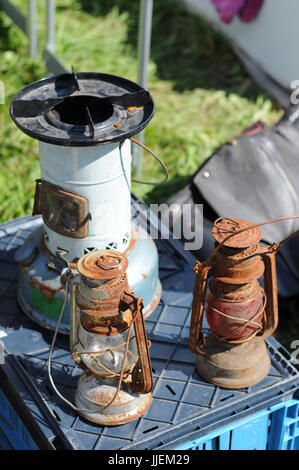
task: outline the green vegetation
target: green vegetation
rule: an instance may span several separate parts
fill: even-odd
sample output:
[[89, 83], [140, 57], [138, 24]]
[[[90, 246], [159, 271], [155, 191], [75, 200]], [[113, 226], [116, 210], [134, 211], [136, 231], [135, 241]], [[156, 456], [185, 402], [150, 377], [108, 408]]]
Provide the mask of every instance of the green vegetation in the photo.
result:
[[[256, 88], [225, 40], [199, 18], [189, 13], [174, 0], [159, 0], [154, 2], [153, 35], [148, 87], [156, 103], [156, 114], [146, 130], [146, 144], [167, 163], [170, 175], [169, 182], [160, 187], [155, 188], [135, 184], [133, 188], [136, 194], [148, 201], [162, 201], [185, 184], [187, 179], [217, 146], [236, 135], [246, 126], [259, 119], [272, 123], [278, 118], [279, 113], [268, 96]], [[70, 70], [73, 64], [76, 71], [95, 71], [117, 74], [136, 81], [137, 75], [137, 40], [139, 1], [119, 0], [60, 0], [57, 4], [57, 54]], [[12, 98], [23, 86], [47, 75], [41, 54], [36, 62], [29, 60], [27, 52], [27, 39], [4, 13], [0, 13], [0, 79], [4, 82], [6, 91], [6, 104], [0, 106], [1, 141], [0, 160], [0, 223], [31, 212], [34, 189], [34, 180], [39, 177], [38, 154], [38, 144], [20, 132], [11, 121], [8, 108]], [[149, 155], [145, 155], [143, 179], [152, 180], [164, 176], [158, 164], [154, 163]], [[38, 18], [41, 50], [45, 42], [45, 2], [39, 2]], [[26, 11], [26, 0], [13, 0], [14, 4]]]

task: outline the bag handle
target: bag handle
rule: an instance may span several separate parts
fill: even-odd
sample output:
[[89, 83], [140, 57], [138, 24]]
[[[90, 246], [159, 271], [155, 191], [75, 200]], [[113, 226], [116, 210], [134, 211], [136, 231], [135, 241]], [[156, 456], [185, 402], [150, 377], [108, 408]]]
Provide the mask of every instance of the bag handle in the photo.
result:
[[165, 174], [165, 176], [163, 180], [158, 182], [148, 182], [136, 179], [132, 179], [132, 182], [149, 185], [158, 185], [162, 184], [168, 180], [169, 175], [168, 170], [166, 166], [162, 160], [151, 150], [139, 141], [131, 137], [130, 140], [137, 145], [145, 150], [153, 156], [159, 163], [163, 169]]

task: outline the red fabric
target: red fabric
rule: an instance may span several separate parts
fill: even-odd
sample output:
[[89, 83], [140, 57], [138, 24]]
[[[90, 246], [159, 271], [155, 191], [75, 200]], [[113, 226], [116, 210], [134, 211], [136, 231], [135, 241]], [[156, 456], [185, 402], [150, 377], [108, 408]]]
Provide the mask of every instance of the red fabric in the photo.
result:
[[259, 11], [262, 5], [264, 0], [210, 0], [215, 6], [221, 19], [225, 23], [230, 23], [234, 16], [239, 15], [241, 21], [245, 22], [249, 22], [255, 18]]

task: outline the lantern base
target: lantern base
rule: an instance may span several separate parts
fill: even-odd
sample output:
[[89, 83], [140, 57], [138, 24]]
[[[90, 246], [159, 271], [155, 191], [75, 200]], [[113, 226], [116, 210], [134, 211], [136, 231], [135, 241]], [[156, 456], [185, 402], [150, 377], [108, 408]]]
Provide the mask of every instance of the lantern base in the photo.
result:
[[265, 342], [262, 338], [256, 337], [247, 342], [240, 344], [230, 344], [221, 342], [211, 333], [207, 338], [201, 354], [197, 355], [195, 362], [197, 371], [203, 378], [209, 382], [224, 388], [234, 389], [247, 387], [258, 383], [266, 377], [270, 369], [271, 365]]
[[152, 393], [138, 395], [125, 391], [121, 388], [113, 402], [109, 405], [117, 392], [118, 378], [114, 379], [102, 379], [95, 376], [83, 373], [79, 379], [75, 397], [75, 405], [80, 409], [79, 414], [84, 418], [95, 423], [106, 426], [115, 426], [127, 423], [135, 420], [142, 416], [147, 411], [151, 404], [152, 398]]

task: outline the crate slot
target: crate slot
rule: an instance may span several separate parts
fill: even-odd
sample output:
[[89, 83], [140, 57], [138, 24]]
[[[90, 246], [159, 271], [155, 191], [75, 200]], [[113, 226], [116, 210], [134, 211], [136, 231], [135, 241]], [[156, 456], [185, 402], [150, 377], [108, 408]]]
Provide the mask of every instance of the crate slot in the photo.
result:
[[150, 428], [143, 431], [143, 434], [146, 434], [155, 430], [159, 428], [159, 426], [154, 426]]
[[175, 396], [176, 394], [176, 393], [172, 388], [171, 386], [167, 384], [166, 387], [171, 393], [171, 394]]
[[57, 421], [61, 422], [61, 418], [60, 417], [56, 411], [57, 410], [52, 409], [52, 411], [54, 415], [57, 420]]

